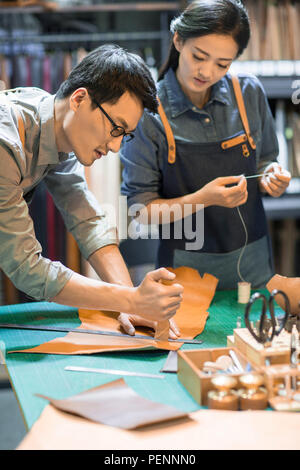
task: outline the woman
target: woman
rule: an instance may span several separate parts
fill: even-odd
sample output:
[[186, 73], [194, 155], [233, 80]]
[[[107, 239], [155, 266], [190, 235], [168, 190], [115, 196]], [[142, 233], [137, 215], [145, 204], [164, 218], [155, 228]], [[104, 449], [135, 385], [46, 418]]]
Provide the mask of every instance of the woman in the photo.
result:
[[[122, 193], [128, 196], [129, 206], [138, 203], [147, 206], [142, 212], [153, 224], [153, 216], [160, 217], [160, 242], [157, 264], [161, 266], [188, 266], [198, 269], [200, 273], [209, 272], [219, 278], [218, 289], [235, 288], [240, 280], [251, 282], [253, 287], [262, 287], [273, 275], [271, 250], [267, 230], [267, 223], [261, 199], [262, 191], [278, 198], [289, 184], [290, 172], [281, 169], [275, 161], [278, 154], [278, 146], [273, 120], [264, 91], [258, 79], [252, 75], [240, 74], [237, 80], [228, 73], [231, 63], [241, 54], [248, 44], [250, 33], [247, 13], [243, 5], [237, 0], [196, 0], [180, 16], [172, 21], [171, 28], [173, 35], [169, 56], [159, 76], [158, 96], [162, 105], [158, 116], [145, 112], [138, 126], [134, 140], [123, 147], [121, 157], [124, 167]], [[163, 223], [168, 213], [171, 217], [170, 238]], [[199, 246], [200, 233], [204, 224], [204, 242]], [[254, 176], [264, 172], [264, 176], [247, 179], [243, 176]], [[199, 211], [199, 204], [204, 205], [204, 211]], [[191, 243], [192, 234], [196, 239]], [[186, 216], [188, 210], [193, 213]]]

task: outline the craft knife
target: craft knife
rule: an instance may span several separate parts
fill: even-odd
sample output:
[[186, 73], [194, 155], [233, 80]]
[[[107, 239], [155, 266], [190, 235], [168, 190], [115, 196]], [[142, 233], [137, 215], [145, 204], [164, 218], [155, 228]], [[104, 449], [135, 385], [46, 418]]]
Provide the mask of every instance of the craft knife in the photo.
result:
[[51, 326], [20, 324], [1, 323], [0, 328], [17, 329], [25, 329], [32, 330], [49, 331], [62, 332], [69, 333], [67, 332], [94, 334], [96, 335], [113, 336], [130, 339], [142, 339], [151, 340], [157, 342], [170, 342], [192, 344], [202, 344], [201, 340], [181, 338], [164, 340], [162, 339], [156, 339], [152, 336], [136, 334], [133, 336], [119, 332], [96, 330], [56, 326], [55, 327]]

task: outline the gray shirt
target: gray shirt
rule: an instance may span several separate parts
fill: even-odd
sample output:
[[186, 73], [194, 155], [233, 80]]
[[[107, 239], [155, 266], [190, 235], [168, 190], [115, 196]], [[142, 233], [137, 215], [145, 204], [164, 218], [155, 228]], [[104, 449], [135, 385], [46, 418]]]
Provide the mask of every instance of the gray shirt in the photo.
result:
[[72, 271], [58, 262], [51, 261], [41, 255], [42, 248], [35, 236], [33, 224], [25, 197], [43, 178], [64, 220], [67, 228], [74, 236], [83, 255], [87, 259], [93, 252], [106, 245], [118, 243], [116, 227], [109, 225], [108, 219], [87, 187], [84, 175], [84, 169], [74, 154], [58, 153], [56, 145], [54, 126], [54, 96], [37, 88], [18, 88], [4, 93], [10, 101], [16, 105], [23, 119], [25, 128], [25, 148], [23, 148], [19, 135], [15, 110], [7, 102], [0, 100], [0, 267], [18, 288], [38, 300], [49, 300], [58, 294], [72, 275]]

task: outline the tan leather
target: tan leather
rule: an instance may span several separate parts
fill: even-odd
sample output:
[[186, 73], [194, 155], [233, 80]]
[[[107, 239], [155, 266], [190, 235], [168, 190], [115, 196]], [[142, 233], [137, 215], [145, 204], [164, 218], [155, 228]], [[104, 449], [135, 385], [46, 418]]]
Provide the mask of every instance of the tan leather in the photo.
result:
[[[283, 276], [276, 274], [271, 279], [266, 286], [269, 292], [275, 289], [281, 290], [286, 293], [289, 299], [291, 308], [291, 314], [293, 315], [300, 314], [300, 309], [299, 305], [300, 299], [300, 277], [291, 277], [291, 278]], [[284, 299], [279, 294], [275, 299], [278, 304], [284, 309], [285, 305], [284, 304]]]
[[235, 95], [240, 115], [243, 125], [246, 134], [249, 142], [252, 148], [252, 149], [256, 149], [256, 145], [251, 135], [250, 130], [249, 124], [246, 111], [243, 97], [238, 77], [234, 76], [232, 76], [232, 81]]
[[190, 419], [182, 419], [152, 425], [135, 430], [126, 430], [97, 423], [57, 410], [52, 405], [47, 405], [38, 419], [16, 450], [116, 450], [114, 449], [125, 450], [169, 449], [176, 450], [186, 449], [213, 450], [247, 450], [279, 450], [300, 450], [299, 429], [299, 414], [295, 413], [268, 411], [235, 411], [199, 410], [188, 415]]
[[155, 339], [163, 340], [168, 341], [170, 325], [169, 320], [165, 320], [167, 321], [158, 322], [155, 331]]
[[167, 139], [168, 145], [168, 163], [172, 164], [175, 163], [176, 159], [176, 146], [175, 141], [172, 130], [164, 110], [162, 105], [158, 97], [157, 98], [159, 104], [158, 109], [158, 111], [160, 116], [165, 130], [165, 134]]
[[[196, 269], [186, 267], [174, 268], [167, 268], [176, 274], [176, 278], [174, 282], [181, 284], [184, 288], [183, 299], [179, 309], [173, 317], [180, 331], [182, 337], [191, 339], [203, 332], [208, 314], [207, 310], [214, 296], [218, 281], [214, 276], [206, 273], [202, 278]], [[154, 337], [152, 341], [125, 337], [102, 336], [87, 334], [78, 334], [71, 332], [65, 336], [58, 338], [30, 349], [23, 349], [22, 352], [42, 353], [71, 355], [72, 354], [86, 354], [113, 351], [156, 348], [168, 350], [177, 350], [181, 347], [182, 343], [173, 343], [166, 340], [165, 342], [156, 342]], [[99, 329], [109, 331], [121, 331], [120, 325], [117, 319], [119, 314], [118, 312], [110, 312], [91, 310], [85, 310], [81, 309], [79, 312], [79, 317], [82, 323], [79, 328], [90, 329]], [[136, 328], [136, 333], [147, 335], [151, 334], [151, 330], [143, 328]]]
[[240, 144], [241, 143], [247, 141], [247, 137], [246, 134], [241, 134], [243, 135], [238, 136], [222, 142], [221, 145], [221, 147], [225, 150]]
[[146, 425], [186, 417], [186, 413], [182, 412], [171, 406], [152, 401], [145, 398], [136, 393], [132, 388], [127, 385], [124, 379], [119, 379], [62, 400], [55, 399], [38, 394], [36, 395], [47, 400], [58, 409], [81, 416], [89, 420], [108, 425], [124, 429], [135, 429]]

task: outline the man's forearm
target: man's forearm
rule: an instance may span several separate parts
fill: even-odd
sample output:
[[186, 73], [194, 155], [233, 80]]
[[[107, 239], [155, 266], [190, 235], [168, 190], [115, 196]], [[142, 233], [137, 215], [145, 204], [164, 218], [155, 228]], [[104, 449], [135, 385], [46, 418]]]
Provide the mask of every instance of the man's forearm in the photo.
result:
[[88, 260], [100, 278], [104, 281], [108, 283], [112, 283], [127, 286], [132, 286], [132, 281], [126, 265], [117, 245], [108, 245], [98, 250], [91, 255]]
[[91, 255], [88, 260], [102, 281], [90, 279], [74, 273], [72, 277], [59, 294], [52, 300], [56, 302], [74, 306], [78, 308], [100, 309], [132, 312], [132, 306], [130, 300], [133, 292], [131, 279], [126, 265], [121, 255], [117, 245], [108, 245], [98, 250]]
[[[172, 317], [176, 312], [179, 307], [182, 297], [183, 287], [177, 284], [166, 286], [159, 281], [163, 280], [174, 280], [175, 275], [164, 268], [160, 268], [147, 274], [141, 284], [137, 287], [113, 284], [88, 278], [75, 273], [71, 277], [66, 283], [61, 291], [55, 297], [51, 299], [54, 302], [79, 308], [114, 311], [128, 313], [135, 315], [140, 315], [146, 318], [150, 321], [164, 321]], [[125, 278], [119, 277], [120, 282], [125, 282]]]
[[121, 311], [131, 313], [134, 309], [132, 303], [132, 299], [134, 288], [132, 287], [119, 285], [92, 279], [74, 273], [70, 279], [65, 285], [58, 295], [51, 299], [54, 302], [79, 308], [108, 310], [113, 311]]

